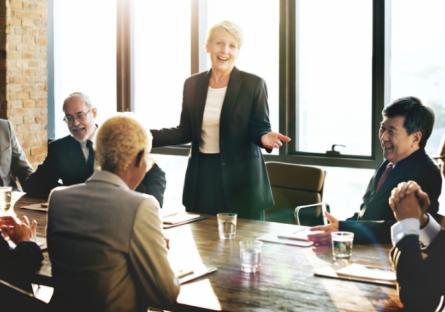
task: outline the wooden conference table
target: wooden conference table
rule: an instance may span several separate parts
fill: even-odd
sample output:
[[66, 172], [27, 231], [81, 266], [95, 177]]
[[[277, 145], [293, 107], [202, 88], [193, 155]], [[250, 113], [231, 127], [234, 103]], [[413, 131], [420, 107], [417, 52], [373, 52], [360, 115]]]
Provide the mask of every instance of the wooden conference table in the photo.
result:
[[[171, 228], [165, 230], [165, 235], [170, 238], [170, 246], [169, 257], [174, 269], [196, 268], [201, 264], [211, 267], [218, 267], [216, 272], [181, 286], [178, 305], [174, 310], [181, 311], [205, 311], [210, 310], [225, 311], [396, 311], [401, 307], [395, 287], [372, 284], [319, 277], [314, 276], [314, 269], [332, 265], [331, 247], [299, 247], [265, 242], [263, 246], [261, 271], [254, 274], [240, 272], [239, 241], [243, 239], [256, 238], [267, 233], [280, 233], [297, 229], [294, 225], [238, 219], [236, 239], [224, 241], [218, 238], [216, 218], [210, 215], [207, 219]], [[388, 255], [389, 246], [354, 245], [352, 261], [370, 263], [389, 268]], [[18, 208], [29, 203], [36, 203], [35, 199], [24, 196], [15, 203], [15, 211], [18, 216], [25, 214], [39, 222], [38, 235], [45, 235], [46, 213]], [[51, 282], [51, 270], [47, 252], [45, 252], [45, 262], [38, 275], [47, 282]]]

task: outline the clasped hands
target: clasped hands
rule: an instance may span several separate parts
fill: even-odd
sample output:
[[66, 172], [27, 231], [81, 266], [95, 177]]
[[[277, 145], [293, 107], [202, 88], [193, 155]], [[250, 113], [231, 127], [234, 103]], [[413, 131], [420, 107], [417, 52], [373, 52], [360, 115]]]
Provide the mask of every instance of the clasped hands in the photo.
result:
[[37, 220], [30, 222], [27, 216], [24, 216], [19, 219], [11, 216], [4, 216], [0, 218], [0, 226], [2, 234], [9, 237], [15, 244], [25, 241], [29, 241], [34, 239], [36, 234], [37, 224]]
[[400, 221], [409, 218], [414, 218], [419, 219], [421, 225], [425, 225], [428, 220], [426, 213], [430, 204], [430, 200], [427, 193], [425, 193], [415, 181], [400, 182], [392, 191], [389, 200], [389, 204], [395, 216], [396, 220]]

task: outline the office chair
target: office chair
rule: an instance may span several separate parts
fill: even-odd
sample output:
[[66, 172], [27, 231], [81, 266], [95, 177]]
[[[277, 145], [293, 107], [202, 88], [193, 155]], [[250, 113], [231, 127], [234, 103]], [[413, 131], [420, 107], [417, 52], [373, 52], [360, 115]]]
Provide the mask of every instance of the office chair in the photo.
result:
[[294, 212], [295, 224], [300, 225], [311, 226], [328, 224], [324, 212], [330, 212], [329, 205], [323, 202], [319, 203], [304, 205], [296, 206]]
[[26, 291], [11, 284], [5, 281], [0, 279], [0, 302], [3, 307], [9, 307], [13, 311], [25, 311], [42, 312], [49, 311], [49, 305], [38, 299], [31, 293]]
[[[266, 209], [265, 214], [266, 220], [268, 221], [295, 224], [294, 211], [296, 206], [308, 205], [322, 202], [323, 190], [326, 172], [320, 168], [281, 162], [271, 161], [266, 163], [266, 166], [270, 181], [275, 202], [275, 206]], [[323, 224], [323, 217], [316, 214], [309, 213], [308, 209], [300, 218], [301, 225], [308, 225]]]

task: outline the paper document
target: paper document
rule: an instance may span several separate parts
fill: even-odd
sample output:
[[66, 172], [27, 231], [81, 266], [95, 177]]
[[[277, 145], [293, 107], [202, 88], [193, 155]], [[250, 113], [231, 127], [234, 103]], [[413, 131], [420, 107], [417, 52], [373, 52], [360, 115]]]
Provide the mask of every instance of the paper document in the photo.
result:
[[380, 268], [374, 267], [367, 267], [366, 265], [356, 264], [352, 264], [340, 269], [335, 270], [332, 266], [326, 266], [314, 269], [314, 275], [316, 276], [325, 277], [344, 280], [358, 282], [362, 282], [380, 285], [385, 285], [394, 287], [396, 284], [395, 274], [388, 270]]
[[169, 225], [181, 223], [191, 221], [197, 219], [201, 217], [199, 214], [193, 214], [185, 213], [181, 212], [183, 213], [178, 213], [164, 217], [162, 219], [163, 223]]
[[396, 282], [396, 276], [395, 272], [382, 268], [374, 266], [370, 266], [356, 263], [354, 263], [337, 270], [336, 269], [336, 274], [340, 275], [363, 278], [373, 280], [392, 281]]
[[217, 271], [217, 267], [208, 267], [205, 266], [191, 270], [183, 270], [183, 275], [181, 276], [177, 276], [181, 285], [192, 281], [212, 273]]
[[279, 235], [273, 234], [265, 234], [257, 238], [260, 240], [266, 242], [275, 243], [294, 246], [303, 247], [309, 247], [313, 245], [312, 241], [293, 239], [295, 238], [290, 238], [290, 239]]
[[25, 205], [20, 208], [25, 209], [31, 210], [38, 211], [48, 212], [48, 203], [46, 202], [42, 203], [38, 203]]
[[285, 239], [297, 240], [304, 241], [308, 241], [308, 236], [309, 234], [313, 234], [324, 233], [321, 231], [311, 231], [307, 228], [302, 229], [291, 232], [278, 234], [278, 238]]

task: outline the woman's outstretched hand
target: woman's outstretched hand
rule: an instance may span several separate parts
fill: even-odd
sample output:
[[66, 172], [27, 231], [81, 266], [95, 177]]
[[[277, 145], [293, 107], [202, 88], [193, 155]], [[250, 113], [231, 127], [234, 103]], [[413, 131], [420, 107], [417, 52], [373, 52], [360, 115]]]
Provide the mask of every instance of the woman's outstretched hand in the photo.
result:
[[291, 138], [287, 136], [277, 132], [271, 132], [264, 134], [261, 138], [261, 142], [263, 147], [270, 149], [279, 148], [284, 144], [282, 143], [287, 143], [292, 140], [291, 139]]

